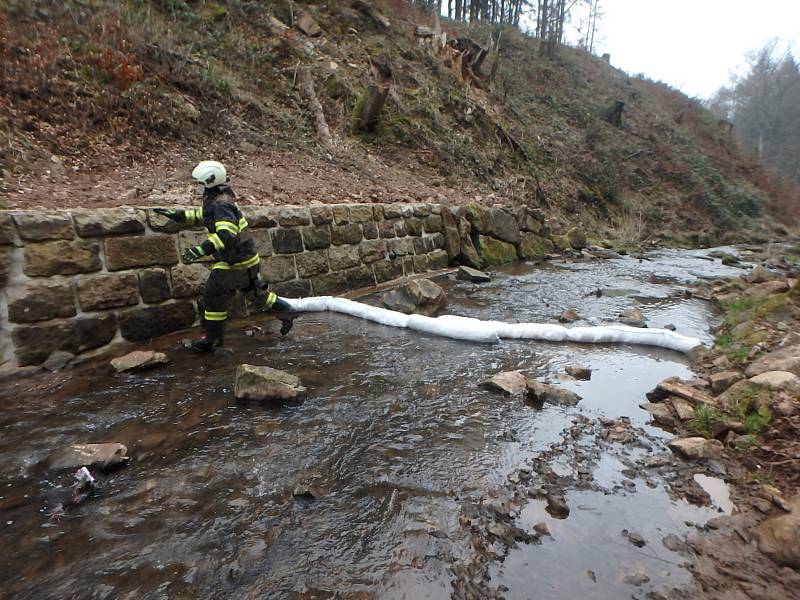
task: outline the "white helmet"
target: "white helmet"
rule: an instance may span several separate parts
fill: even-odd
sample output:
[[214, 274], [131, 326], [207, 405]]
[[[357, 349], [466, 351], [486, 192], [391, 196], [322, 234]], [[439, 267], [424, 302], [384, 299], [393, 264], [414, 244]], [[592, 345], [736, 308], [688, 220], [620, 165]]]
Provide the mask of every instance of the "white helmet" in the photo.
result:
[[211, 188], [227, 182], [227, 175], [225, 167], [218, 161], [202, 161], [196, 165], [192, 172], [191, 176], [198, 184], [202, 185], [206, 188]]

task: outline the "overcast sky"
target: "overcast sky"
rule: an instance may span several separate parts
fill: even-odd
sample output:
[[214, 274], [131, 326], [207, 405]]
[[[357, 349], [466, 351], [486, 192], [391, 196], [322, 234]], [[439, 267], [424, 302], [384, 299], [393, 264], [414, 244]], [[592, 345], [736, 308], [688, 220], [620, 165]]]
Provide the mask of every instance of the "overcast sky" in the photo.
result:
[[796, 58], [800, 49], [800, 0], [599, 0], [604, 14], [600, 22], [601, 40], [595, 43], [595, 53], [610, 52], [612, 64], [632, 74], [643, 72], [652, 79], [666, 82], [691, 96], [708, 97], [727, 81], [730, 73], [741, 69], [746, 62], [745, 55], [776, 37], [792, 43]]

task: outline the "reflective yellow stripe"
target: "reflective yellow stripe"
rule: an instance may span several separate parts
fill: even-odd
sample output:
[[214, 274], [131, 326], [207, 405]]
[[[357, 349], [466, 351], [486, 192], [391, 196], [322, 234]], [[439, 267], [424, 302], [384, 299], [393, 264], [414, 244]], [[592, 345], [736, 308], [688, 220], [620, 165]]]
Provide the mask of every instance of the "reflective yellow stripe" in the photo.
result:
[[240, 231], [244, 230], [248, 225], [248, 223], [245, 217], [243, 216], [242, 216], [239, 221], [239, 222], [238, 226]]
[[231, 267], [227, 262], [221, 261], [223, 262], [217, 262], [213, 264], [212, 269], [216, 269], [229, 270], [231, 269]]
[[216, 233], [215, 233], [208, 236], [208, 238], [212, 243], [216, 250], [221, 250], [225, 248], [225, 245]]
[[202, 208], [198, 209], [192, 209], [185, 211], [185, 216], [186, 220], [189, 224], [193, 224], [198, 221], [202, 220]]
[[248, 259], [244, 261], [234, 264], [232, 268], [249, 268], [256, 265], [260, 263], [260, 255], [256, 254]]
[[269, 309], [274, 305], [277, 300], [277, 295], [273, 292], [269, 292], [269, 293], [266, 298], [265, 303], [266, 308]]
[[227, 221], [216, 221], [215, 224], [215, 229], [218, 231], [228, 231], [234, 235], [238, 235], [239, 229], [235, 224]]
[[209, 321], [222, 321], [227, 319], [227, 311], [217, 312], [208, 311], [204, 311], [204, 318]]

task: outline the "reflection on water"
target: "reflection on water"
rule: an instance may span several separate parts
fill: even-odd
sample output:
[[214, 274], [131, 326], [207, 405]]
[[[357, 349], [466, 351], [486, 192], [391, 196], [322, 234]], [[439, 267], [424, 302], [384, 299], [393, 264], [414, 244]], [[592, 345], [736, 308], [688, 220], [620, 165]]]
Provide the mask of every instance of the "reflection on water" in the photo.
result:
[[[15, 596], [170, 597], [279, 597], [294, 593], [306, 597], [327, 597], [337, 591], [389, 597], [449, 597], [451, 559], [470, 553], [470, 545], [457, 521], [463, 499], [504, 485], [507, 474], [556, 440], [574, 411], [647, 421], [638, 406], [644, 393], [667, 375], [688, 375], [684, 357], [670, 351], [626, 346], [593, 346], [511, 341], [489, 346], [432, 337], [333, 314], [303, 315], [289, 336], [281, 340], [274, 322], [268, 336], [247, 337], [240, 322], [227, 339], [236, 356], [229, 362], [176, 350], [177, 336], [157, 340], [151, 347], [168, 351], [172, 364], [143, 374], [114, 376], [103, 363], [88, 364], [75, 371], [14, 382], [0, 392], [0, 493], [3, 593]], [[573, 307], [590, 320], [612, 320], [625, 308], [639, 305], [651, 325], [676, 324], [678, 332], [709, 340], [710, 310], [700, 301], [682, 299], [681, 289], [699, 273], [711, 276], [724, 268], [679, 252], [662, 252], [649, 261], [626, 259], [595, 263], [509, 266], [483, 287], [446, 278], [450, 313], [487, 319], [552, 322], [564, 308]], [[675, 506], [662, 491], [641, 486], [641, 492], [624, 496], [579, 492], [568, 499], [577, 508], [566, 521], [549, 521], [554, 539], [511, 556], [503, 567], [510, 594], [561, 597], [552, 589], [600, 597], [620, 584], [623, 563], [684, 578], [675, 558], [654, 541], [639, 552], [618, 535], [638, 515], [656, 515], [640, 534], [654, 539], [683, 522], [688, 506]], [[44, 494], [69, 478], [46, 473], [39, 463], [54, 449], [73, 443], [115, 441], [128, 445], [130, 465], [104, 478], [96, 497], [57, 520], [48, 518]], [[539, 412], [479, 388], [476, 383], [500, 370], [522, 369], [533, 375], [554, 379], [568, 364], [592, 367], [592, 380], [564, 383], [584, 398], [575, 410], [547, 405]], [[232, 396], [233, 373], [240, 362], [268, 365], [297, 374], [310, 391], [305, 402], [289, 405], [238, 404]], [[532, 503], [523, 518], [545, 520]], [[596, 572], [597, 587], [587, 587], [586, 569]], [[575, 568], [558, 569], [568, 556]]]

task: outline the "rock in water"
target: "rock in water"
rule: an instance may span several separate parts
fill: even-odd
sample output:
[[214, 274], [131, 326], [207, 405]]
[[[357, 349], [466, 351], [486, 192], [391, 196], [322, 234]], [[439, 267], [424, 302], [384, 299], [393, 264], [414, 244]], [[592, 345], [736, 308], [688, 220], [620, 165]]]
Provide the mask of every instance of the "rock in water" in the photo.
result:
[[111, 361], [111, 366], [118, 372], [139, 370], [155, 365], [168, 363], [169, 361], [164, 353], [152, 351], [135, 351], [120, 357], [116, 358]]
[[581, 397], [576, 393], [552, 384], [548, 384], [541, 382], [528, 380], [528, 390], [527, 399], [532, 400], [542, 405], [545, 401], [566, 406], [575, 406], [580, 401]]
[[592, 369], [587, 367], [569, 366], [565, 368], [565, 372], [570, 375], [576, 379], [583, 380], [591, 380]]
[[582, 319], [578, 312], [575, 309], [569, 308], [563, 311], [558, 318], [559, 322], [566, 323], [570, 323]]
[[630, 308], [625, 310], [620, 314], [619, 321], [624, 324], [634, 327], [639, 327], [641, 328], [646, 326], [644, 317], [641, 311], [637, 308]]
[[444, 290], [438, 285], [426, 279], [409, 281], [383, 295], [382, 302], [388, 309], [408, 314], [416, 313], [433, 316], [445, 307], [447, 300]]
[[76, 444], [62, 449], [49, 456], [46, 462], [48, 469], [54, 470], [71, 469], [76, 469], [84, 466], [101, 469], [107, 469], [129, 460], [126, 446], [119, 443], [100, 443], [98, 444]]
[[515, 396], [522, 396], [526, 391], [528, 382], [526, 376], [520, 371], [511, 371], [509, 372], [502, 372], [495, 375], [489, 379], [480, 383], [481, 386], [491, 390], [498, 391], [506, 395]]
[[491, 277], [485, 272], [466, 266], [460, 266], [456, 275], [456, 279], [476, 283], [491, 282]]
[[675, 452], [689, 459], [697, 459], [714, 458], [718, 456], [724, 448], [721, 442], [700, 437], [690, 437], [686, 438], [674, 438], [667, 443], [668, 447]]
[[800, 494], [788, 501], [791, 512], [770, 518], [764, 521], [752, 531], [758, 544], [758, 548], [773, 559], [776, 563], [796, 569], [800, 569]]
[[235, 395], [237, 399], [250, 400], [292, 400], [305, 396], [306, 388], [302, 386], [300, 379], [294, 375], [279, 370], [264, 366], [257, 366], [242, 364], [237, 369], [235, 377]]

